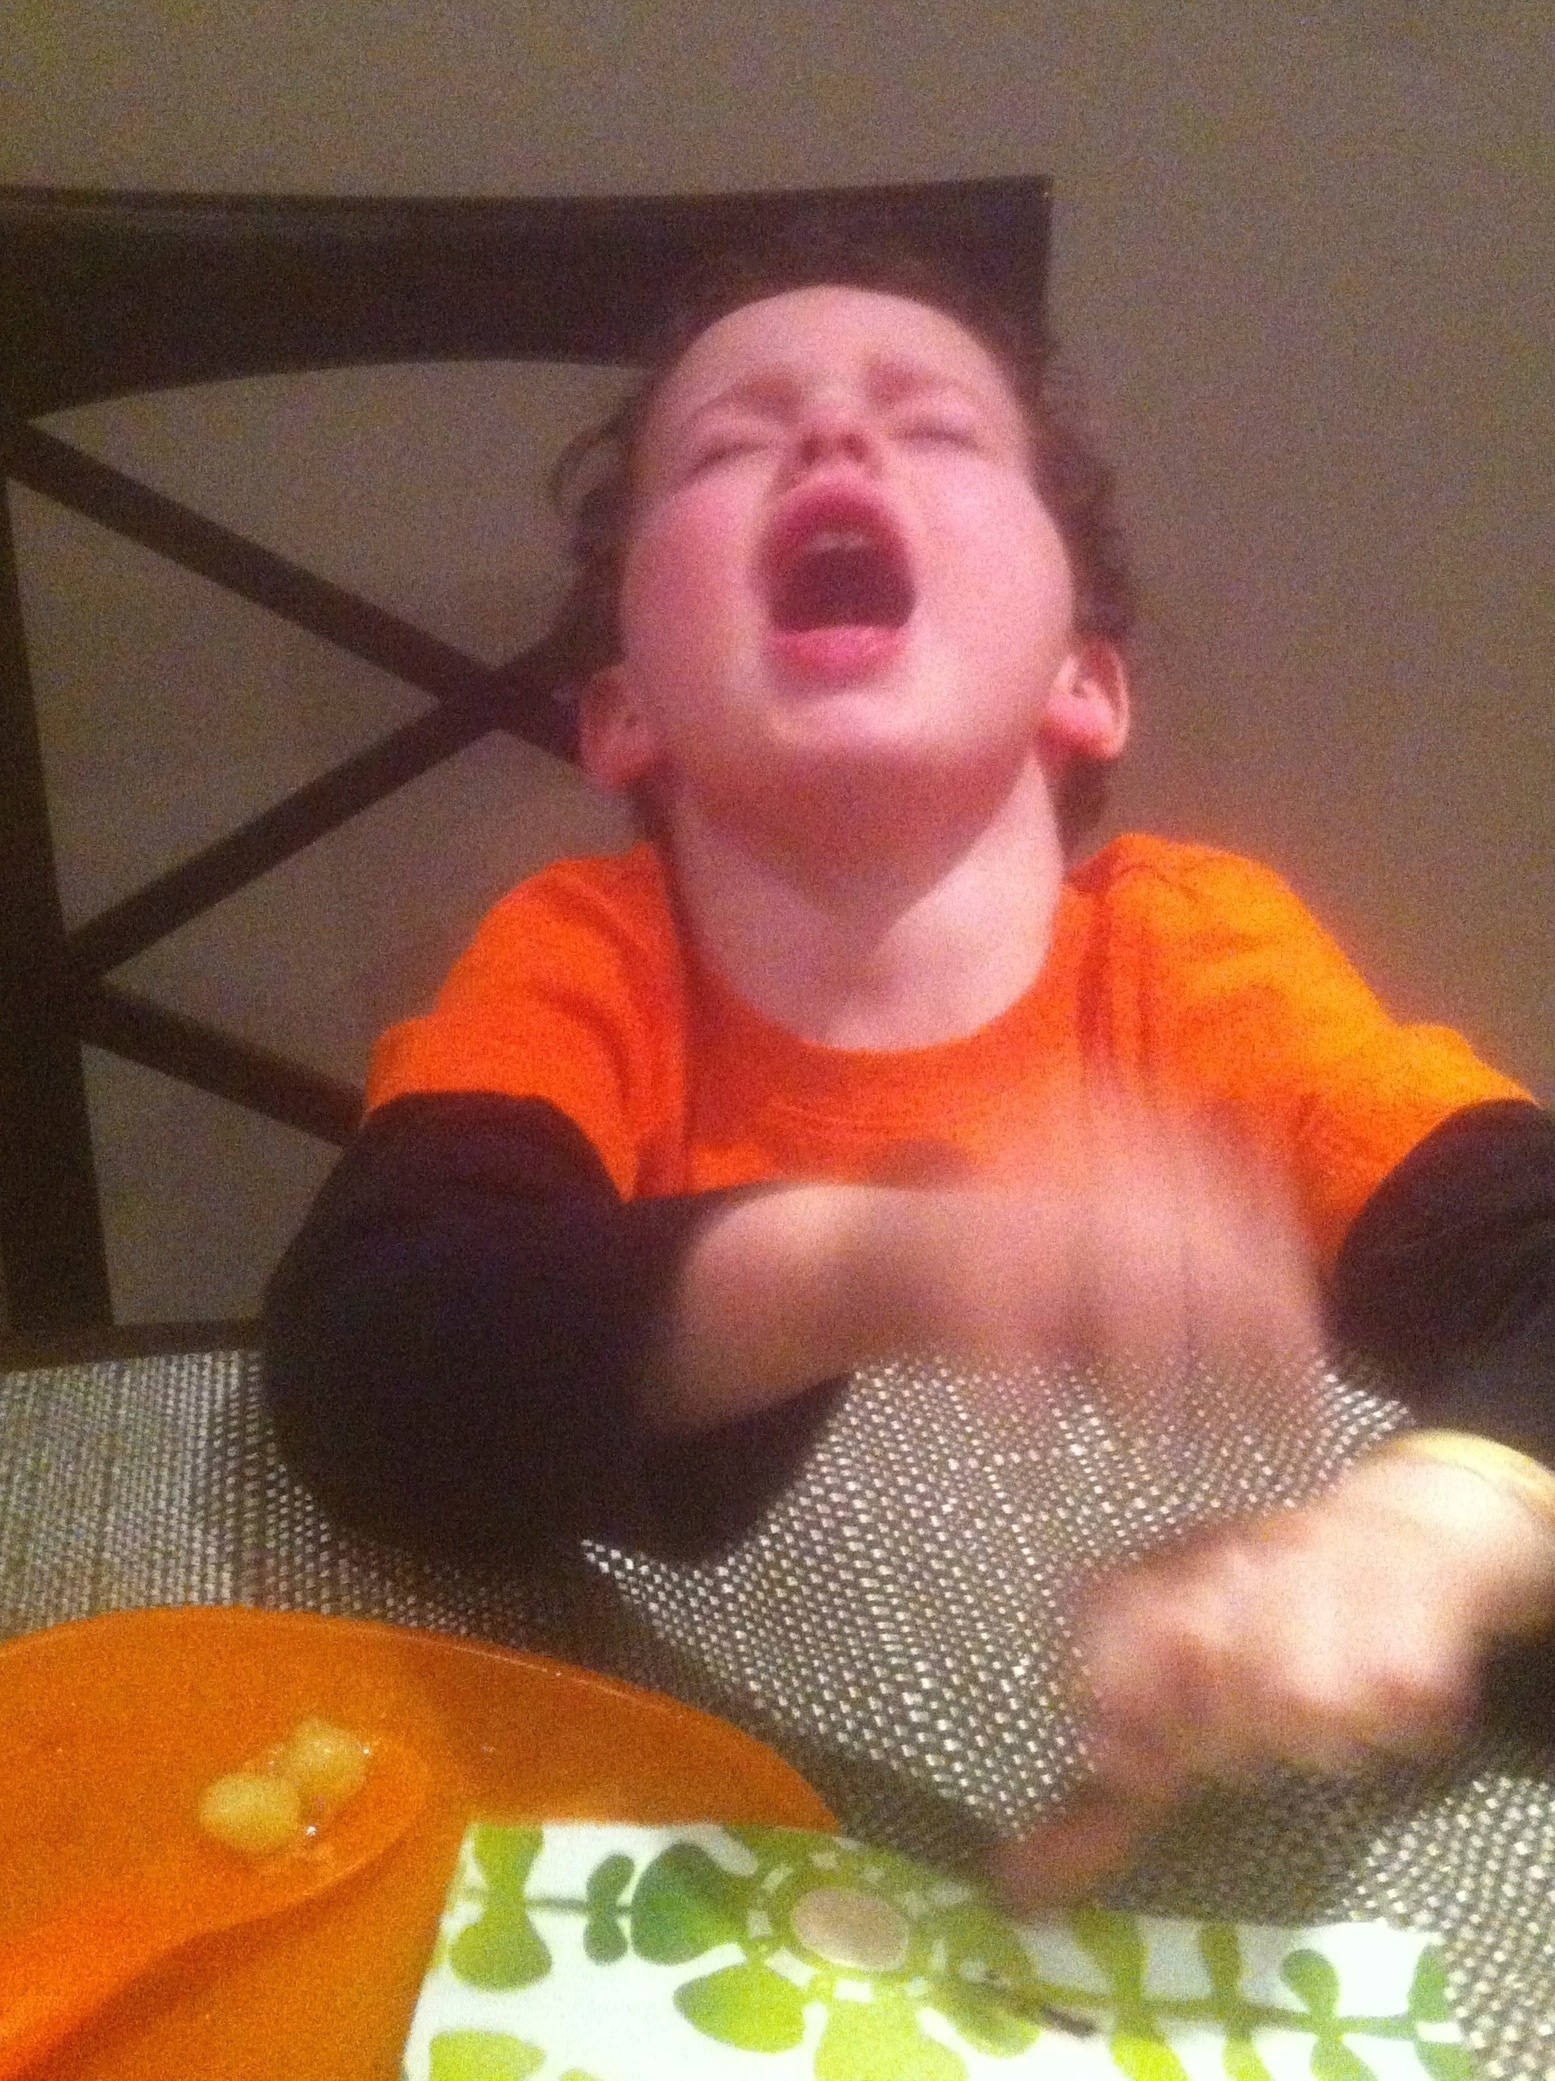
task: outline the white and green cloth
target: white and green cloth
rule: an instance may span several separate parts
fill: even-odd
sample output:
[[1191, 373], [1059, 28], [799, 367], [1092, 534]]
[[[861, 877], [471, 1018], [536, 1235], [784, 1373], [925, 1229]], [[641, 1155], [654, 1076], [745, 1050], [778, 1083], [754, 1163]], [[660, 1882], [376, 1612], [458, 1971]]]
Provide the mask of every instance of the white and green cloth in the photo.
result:
[[843, 1838], [783, 1829], [562, 1825], [471, 1828], [466, 1835], [404, 2055], [404, 2081], [968, 2081], [1031, 2074], [1052, 2081], [1123, 2075], [1137, 2081], [1471, 2081], [1475, 2071], [1447, 2002], [1440, 1956], [1430, 1937], [1370, 1923], [1295, 1930], [1144, 1917], [1088, 1906], [1059, 1919], [1016, 1925], [970, 1884]]

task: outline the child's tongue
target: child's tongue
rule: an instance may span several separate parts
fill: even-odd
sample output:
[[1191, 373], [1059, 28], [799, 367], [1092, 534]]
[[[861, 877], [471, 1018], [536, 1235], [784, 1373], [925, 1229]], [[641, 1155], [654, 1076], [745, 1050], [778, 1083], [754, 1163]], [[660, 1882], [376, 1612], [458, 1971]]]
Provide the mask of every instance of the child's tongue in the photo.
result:
[[881, 668], [899, 649], [904, 639], [904, 629], [876, 624], [829, 624], [800, 630], [774, 628], [769, 631], [769, 647], [786, 675], [825, 685], [843, 685], [864, 677]]

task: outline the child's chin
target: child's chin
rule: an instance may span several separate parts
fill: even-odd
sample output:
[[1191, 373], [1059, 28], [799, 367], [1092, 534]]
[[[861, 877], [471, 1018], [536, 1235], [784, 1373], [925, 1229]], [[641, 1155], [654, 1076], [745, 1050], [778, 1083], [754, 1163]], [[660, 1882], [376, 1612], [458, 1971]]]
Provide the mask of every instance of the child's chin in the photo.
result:
[[785, 680], [822, 689], [849, 686], [874, 677], [897, 659], [906, 643], [905, 627], [870, 625], [837, 625], [796, 631], [772, 629], [767, 635], [769, 653]]

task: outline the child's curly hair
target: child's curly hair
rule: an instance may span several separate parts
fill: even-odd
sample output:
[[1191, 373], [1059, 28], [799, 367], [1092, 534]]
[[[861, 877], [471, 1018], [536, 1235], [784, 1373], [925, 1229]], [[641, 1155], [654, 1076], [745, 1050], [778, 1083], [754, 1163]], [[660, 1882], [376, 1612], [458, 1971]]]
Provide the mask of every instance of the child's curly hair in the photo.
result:
[[[549, 666], [564, 696], [620, 657], [619, 591], [635, 496], [637, 449], [646, 419], [666, 377], [696, 338], [722, 317], [748, 304], [806, 286], [845, 286], [898, 295], [940, 310], [963, 326], [993, 355], [1023, 412], [1031, 443], [1034, 481], [1068, 551], [1075, 584], [1077, 633], [1123, 644], [1135, 623], [1135, 588], [1115, 508], [1114, 475], [1101, 453], [1080, 384], [1039, 315], [1019, 316], [945, 263], [877, 233], [868, 222], [798, 217], [762, 247], [717, 256], [687, 283], [644, 349], [643, 374], [611, 416], [569, 443], [551, 473], [550, 494], [564, 521], [574, 573], [545, 640]], [[1059, 812], [1063, 838], [1070, 845], [1099, 818], [1106, 799], [1108, 762], [1076, 759], [1066, 776]]]

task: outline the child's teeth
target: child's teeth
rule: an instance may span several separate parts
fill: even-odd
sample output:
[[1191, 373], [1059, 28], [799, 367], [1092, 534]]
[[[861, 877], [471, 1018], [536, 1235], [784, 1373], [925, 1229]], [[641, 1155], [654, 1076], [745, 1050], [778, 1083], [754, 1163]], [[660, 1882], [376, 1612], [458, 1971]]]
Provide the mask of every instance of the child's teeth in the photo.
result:
[[870, 538], [861, 530], [853, 528], [826, 528], [818, 531], [811, 539], [808, 546], [812, 552], [864, 549], [870, 547]]

